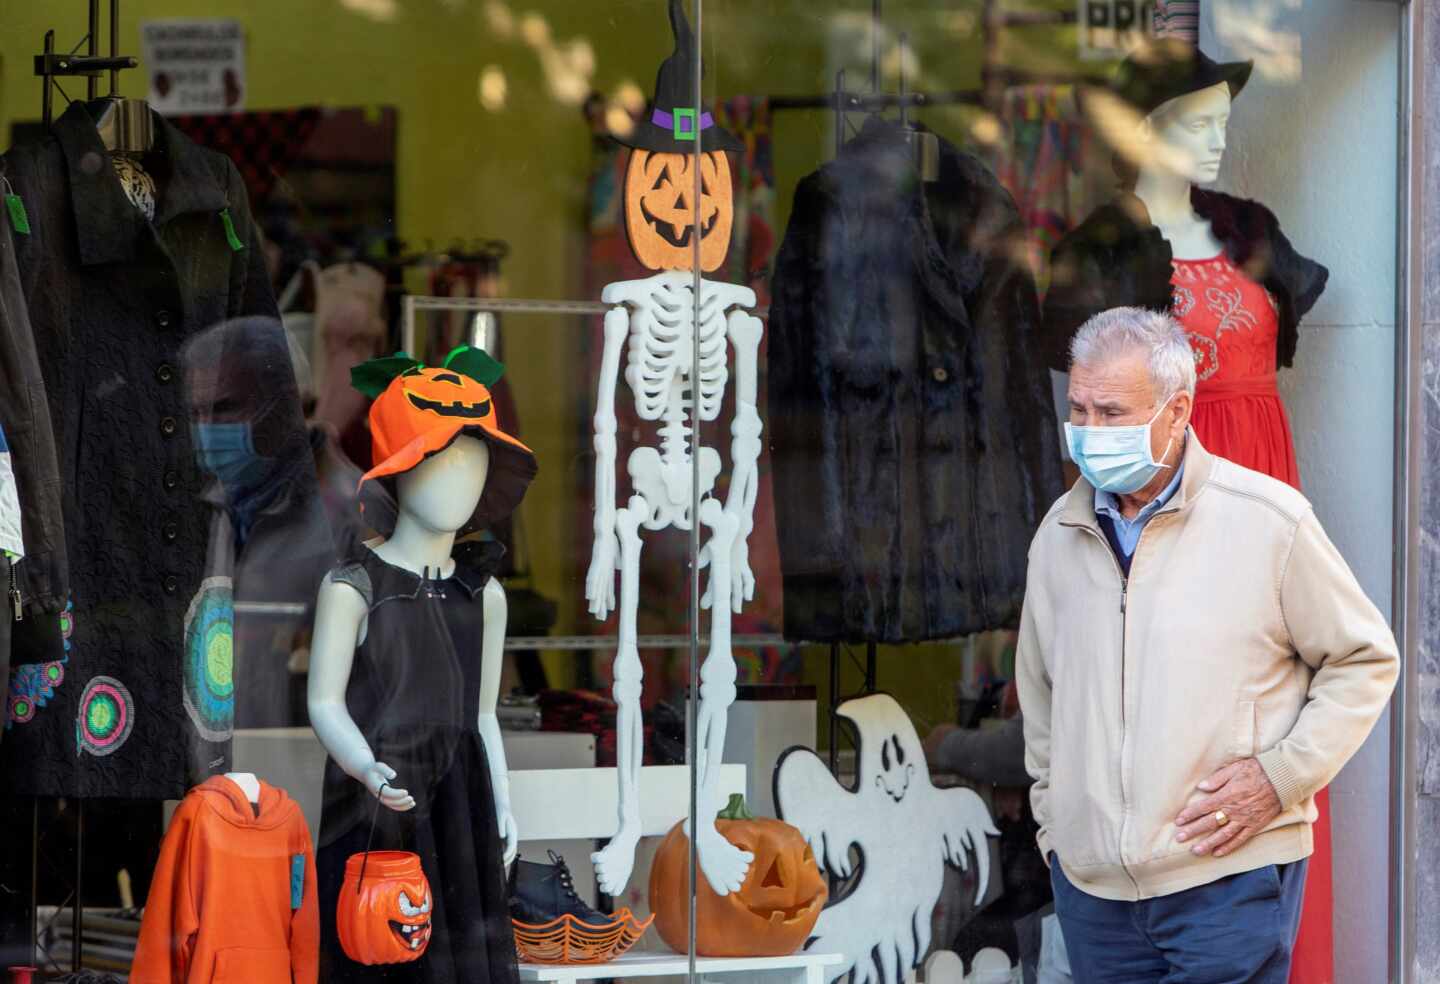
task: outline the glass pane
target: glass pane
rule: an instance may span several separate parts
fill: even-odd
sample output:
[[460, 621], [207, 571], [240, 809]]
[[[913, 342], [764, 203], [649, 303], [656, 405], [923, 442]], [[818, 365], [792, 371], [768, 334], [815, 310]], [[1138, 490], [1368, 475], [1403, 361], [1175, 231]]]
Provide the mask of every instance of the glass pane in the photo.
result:
[[[638, 979], [637, 960], [676, 979], [839, 978], [998, 981], [1069, 961], [1074, 979], [1114, 977], [1072, 906], [1234, 887], [1223, 916], [1245, 931], [1301, 909], [1293, 980], [1376, 980], [1385, 959], [1385, 744], [1368, 736], [1386, 689], [1394, 366], [1397, 12], [1395, 5], [1099, 0], [591, 0], [229, 0], [66, 3], [4, 5], [0, 239], [0, 662], [6, 669], [0, 965], [155, 975], [182, 952], [187, 975], [219, 979], [542, 979], [580, 962], [594, 979]], [[1176, 814], [1197, 802], [1203, 823], [1268, 827], [1228, 859], [1192, 857]], [[1283, 810], [1262, 821], [1197, 786], [1213, 770], [1245, 762], [1243, 775]]]

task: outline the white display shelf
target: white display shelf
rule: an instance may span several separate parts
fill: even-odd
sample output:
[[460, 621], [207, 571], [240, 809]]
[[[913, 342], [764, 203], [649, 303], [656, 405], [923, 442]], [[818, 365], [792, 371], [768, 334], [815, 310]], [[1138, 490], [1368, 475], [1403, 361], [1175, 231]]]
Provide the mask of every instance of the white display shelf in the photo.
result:
[[[700, 957], [695, 962], [697, 981], [722, 980], [736, 984], [749, 981], [797, 984], [826, 984], [826, 968], [840, 964], [845, 958], [839, 954], [798, 953], [782, 957], [720, 958]], [[689, 972], [689, 961], [686, 956], [675, 954], [631, 953], [604, 964], [568, 965], [521, 963], [519, 967], [521, 981], [554, 982], [560, 984], [608, 978], [625, 979], [648, 977], [683, 976]]]

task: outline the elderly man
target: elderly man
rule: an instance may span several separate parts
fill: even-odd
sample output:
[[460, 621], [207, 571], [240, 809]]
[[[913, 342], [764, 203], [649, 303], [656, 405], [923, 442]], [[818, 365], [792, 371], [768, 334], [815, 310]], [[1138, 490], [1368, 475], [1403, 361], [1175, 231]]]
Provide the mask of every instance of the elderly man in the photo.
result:
[[1182, 328], [1166, 314], [1123, 307], [1094, 316], [1072, 341], [1067, 441], [1083, 478], [1050, 509], [1033, 540], [1017, 658], [1017, 673], [1039, 846], [1051, 869], [1058, 913], [1077, 982], [1127, 982], [1286, 982], [1317, 811], [1312, 800], [1363, 742], [1386, 704], [1399, 669], [1394, 635], [1326, 536], [1307, 501], [1291, 487], [1208, 453], [1188, 428], [1196, 379], [1192, 352]]

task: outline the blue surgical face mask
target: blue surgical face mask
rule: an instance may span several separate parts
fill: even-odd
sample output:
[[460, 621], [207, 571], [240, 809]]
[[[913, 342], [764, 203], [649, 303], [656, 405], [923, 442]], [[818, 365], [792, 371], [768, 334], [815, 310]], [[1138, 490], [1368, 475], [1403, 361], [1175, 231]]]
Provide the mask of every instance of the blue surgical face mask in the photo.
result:
[[[1155, 460], [1151, 451], [1150, 429], [1169, 403], [1167, 398], [1148, 423], [1134, 426], [1076, 426], [1066, 422], [1064, 426], [1069, 453], [1087, 482], [1097, 489], [1119, 495], [1131, 494], [1147, 486], [1163, 468], [1172, 467]], [[1167, 444], [1162, 460], [1172, 445]]]
[[251, 424], [247, 422], [197, 422], [192, 425], [192, 436], [198, 462], [201, 468], [215, 475], [231, 493], [249, 491], [250, 487], [262, 482], [270, 470], [271, 460], [257, 454], [254, 447]]

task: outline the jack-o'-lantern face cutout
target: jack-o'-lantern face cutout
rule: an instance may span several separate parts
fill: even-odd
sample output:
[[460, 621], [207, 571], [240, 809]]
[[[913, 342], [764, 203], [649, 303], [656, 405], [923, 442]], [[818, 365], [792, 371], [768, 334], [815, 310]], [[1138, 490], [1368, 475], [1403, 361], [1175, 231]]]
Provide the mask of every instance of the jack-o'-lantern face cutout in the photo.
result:
[[348, 859], [337, 911], [337, 930], [344, 952], [352, 961], [369, 966], [409, 962], [421, 958], [428, 946], [432, 933], [433, 902], [429, 885], [416, 855], [406, 852], [370, 852], [368, 863], [364, 854], [353, 855]]
[[445, 417], [480, 420], [490, 416], [492, 408], [489, 390], [477, 381], [460, 373], [446, 369], [420, 368], [403, 377], [403, 388], [408, 405], [416, 410]]
[[661, 153], [634, 148], [628, 161], [625, 197], [628, 240], [637, 258], [650, 270], [692, 270], [694, 265], [695, 209], [695, 162], [699, 160], [701, 184], [699, 239], [701, 270], [712, 273], [724, 262], [729, 246], [733, 220], [733, 197], [731, 173], [726, 153], [718, 151], [699, 154]]

